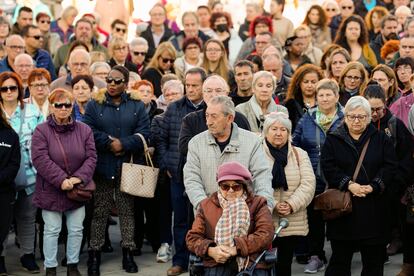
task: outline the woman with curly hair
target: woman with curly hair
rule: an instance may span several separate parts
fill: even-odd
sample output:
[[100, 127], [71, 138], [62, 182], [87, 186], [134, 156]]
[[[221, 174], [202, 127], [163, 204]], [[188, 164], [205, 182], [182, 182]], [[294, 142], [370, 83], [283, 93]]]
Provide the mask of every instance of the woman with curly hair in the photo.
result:
[[294, 130], [298, 122], [305, 112], [310, 108], [316, 106], [316, 85], [318, 81], [324, 78], [322, 70], [319, 67], [312, 64], [305, 64], [297, 69], [292, 77], [292, 79], [288, 89], [285, 105], [289, 113], [289, 117], [292, 122], [292, 131]]
[[382, 18], [389, 14], [389, 12], [385, 7], [379, 6], [377, 6], [370, 10], [365, 17], [365, 23], [368, 31], [369, 41], [371, 41], [375, 39], [378, 34], [380, 34]]
[[358, 96], [365, 86], [368, 80], [368, 76], [367, 72], [364, 67], [360, 62], [353, 61], [349, 63], [343, 70], [340, 76], [339, 81], [340, 92], [339, 101], [342, 106], [345, 106], [349, 99], [354, 96]]
[[327, 24], [327, 16], [323, 8], [319, 5], [312, 5], [308, 11], [302, 24], [306, 25], [310, 28], [312, 36], [312, 42], [315, 47], [317, 47], [323, 51], [327, 46], [331, 44], [331, 40], [330, 29]]
[[339, 45], [347, 50], [350, 54], [353, 61], [357, 61], [363, 64], [366, 69], [369, 70], [377, 65], [377, 60], [375, 54], [369, 45], [368, 36], [368, 32], [366, 28], [363, 20], [360, 16], [356, 15], [352, 15], [342, 21], [337, 34], [334, 43]]

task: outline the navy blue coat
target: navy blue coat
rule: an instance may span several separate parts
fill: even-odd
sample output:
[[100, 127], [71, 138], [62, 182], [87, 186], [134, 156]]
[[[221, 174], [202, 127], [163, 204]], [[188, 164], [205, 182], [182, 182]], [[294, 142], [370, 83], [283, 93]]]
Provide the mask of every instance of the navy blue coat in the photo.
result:
[[160, 124], [161, 129], [160, 133], [159, 146], [158, 150], [161, 157], [160, 164], [160, 169], [165, 169], [169, 171], [174, 178], [178, 177], [178, 170], [180, 159], [180, 155], [178, 145], [179, 138], [182, 120], [189, 113], [201, 109], [203, 105], [200, 104], [197, 108], [186, 98], [188, 97], [184, 97], [172, 103], [168, 106], [163, 118]]
[[[317, 180], [316, 185], [316, 195], [324, 191], [326, 184], [322, 175], [320, 165], [318, 169], [318, 167], [320, 160], [321, 149], [325, 141], [327, 134], [323, 130], [317, 123], [316, 116], [317, 106], [308, 110], [302, 117], [299, 121], [294, 132], [292, 144], [296, 146], [301, 148], [307, 152], [311, 162]], [[337, 114], [328, 131], [328, 132], [333, 131], [342, 123], [344, 117], [343, 110], [342, 106], [338, 105], [338, 110]], [[317, 129], [319, 133], [320, 139], [318, 145], [317, 136]]]
[[[142, 101], [133, 99], [126, 93], [122, 93], [122, 100], [119, 106], [115, 105], [107, 93], [100, 91], [96, 97], [87, 104], [83, 122], [90, 126], [93, 131], [98, 158], [96, 170], [95, 172], [108, 179], [113, 179], [119, 177], [120, 169], [123, 162], [129, 162], [132, 153], [134, 156], [134, 163], [138, 163], [138, 158], [142, 159], [143, 149], [143, 144], [140, 138], [135, 134], [140, 132], [147, 140], [150, 134], [150, 121]], [[125, 153], [120, 156], [115, 156], [110, 149], [110, 144], [112, 141], [110, 137], [119, 138]]]

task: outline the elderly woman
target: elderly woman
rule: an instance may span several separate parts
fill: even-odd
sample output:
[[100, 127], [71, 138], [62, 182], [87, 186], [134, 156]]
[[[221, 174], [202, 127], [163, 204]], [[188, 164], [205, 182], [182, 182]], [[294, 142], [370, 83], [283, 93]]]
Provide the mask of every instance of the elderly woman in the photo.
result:
[[350, 62], [343, 70], [340, 76], [339, 80], [340, 94], [339, 101], [342, 106], [345, 106], [348, 100], [352, 97], [360, 94], [360, 89], [366, 85], [368, 78], [367, 72], [364, 67], [360, 62]]
[[94, 212], [92, 221], [90, 247], [88, 263], [88, 274], [95, 275], [100, 275], [101, 249], [105, 241], [105, 231], [107, 220], [111, 210], [111, 203], [115, 198], [115, 204], [119, 211], [122, 242], [122, 268], [128, 273], [136, 273], [138, 269], [133, 257], [133, 250], [135, 249], [134, 234], [133, 197], [120, 191], [120, 167], [122, 163], [130, 160], [133, 154], [137, 156], [143, 154], [143, 143], [136, 133], [141, 133], [146, 139], [149, 135], [149, 120], [143, 103], [126, 92], [129, 76], [129, 72], [125, 67], [117, 65], [112, 68], [107, 77], [107, 89], [100, 90], [87, 105], [83, 121], [91, 127], [93, 131], [97, 150], [98, 160], [94, 178], [97, 187], [94, 196]]
[[43, 117], [39, 110], [32, 104], [23, 103], [24, 92], [22, 82], [20, 78], [16, 73], [10, 72], [4, 72], [0, 74], [0, 98], [3, 114], [7, 119], [10, 125], [19, 136], [21, 155], [21, 160], [19, 172], [15, 182], [15, 188], [17, 192], [16, 199], [13, 212], [17, 227], [16, 231], [20, 244], [20, 252], [22, 256], [20, 259], [23, 267], [31, 273], [39, 273], [39, 268], [35, 262], [34, 249], [36, 231], [35, 227], [36, 209], [33, 205], [32, 200], [36, 182], [36, 170], [33, 165], [31, 154], [32, 135], [37, 125], [43, 122]]
[[184, 94], [184, 87], [181, 81], [177, 80], [170, 80], [166, 82], [165, 83], [162, 88], [162, 93], [163, 93], [156, 101], [158, 109], [159, 108], [165, 111], [168, 105], [172, 102], [181, 98]]
[[148, 43], [144, 38], [140, 37], [136, 37], [129, 43], [129, 47], [131, 58], [132, 63], [136, 65], [137, 66], [137, 70], [136, 72], [141, 76], [144, 71], [146, 64], [146, 59], [148, 52], [148, 47], [149, 49]]
[[86, 104], [90, 101], [92, 92], [94, 87], [94, 83], [92, 77], [88, 75], [79, 75], [74, 77], [71, 82], [72, 90], [74, 98], [73, 113], [75, 121], [82, 121], [85, 114]]
[[315, 190], [315, 176], [307, 153], [303, 150], [297, 147], [292, 146], [290, 141], [291, 137], [292, 125], [286, 113], [278, 112], [280, 113], [272, 113], [267, 116], [264, 124], [263, 133], [264, 138], [263, 147], [270, 164], [273, 166], [272, 173], [273, 177], [272, 184], [274, 190], [275, 208], [273, 212], [273, 220], [276, 228], [280, 219], [286, 217], [289, 221], [289, 227], [281, 233], [279, 238], [273, 243], [278, 249], [278, 260], [276, 266], [276, 275], [290, 276], [292, 260], [294, 252], [299, 236], [306, 236], [308, 233], [308, 225], [306, 208], [312, 200]]
[[71, 117], [74, 100], [72, 93], [62, 89], [55, 89], [48, 98], [51, 109], [51, 114], [46, 122], [39, 125], [34, 132], [32, 140], [32, 160], [37, 172], [36, 188], [33, 199], [33, 204], [42, 210], [42, 215], [44, 222], [44, 243], [43, 250], [45, 258], [44, 265], [48, 276], [56, 275], [58, 243], [59, 234], [61, 230], [62, 216], [66, 216], [66, 223], [68, 231], [67, 240], [67, 275], [80, 275], [77, 266], [79, 259], [79, 253], [82, 240], [83, 221], [85, 216], [84, 202], [74, 201], [67, 196], [67, 192], [82, 184], [87, 185], [91, 182], [97, 159], [92, 130], [85, 124], [77, 122]]
[[[362, 275], [383, 275], [383, 269], [386, 252], [386, 243], [390, 228], [388, 219], [389, 213], [387, 192], [391, 189], [393, 174], [396, 168], [396, 158], [394, 149], [392, 144], [385, 134], [377, 131], [371, 123], [371, 108], [369, 102], [361, 96], [355, 96], [348, 101], [345, 107], [345, 123], [327, 135], [321, 154], [321, 165], [329, 188], [344, 191], [349, 191], [352, 195], [352, 213], [327, 221], [327, 237], [331, 241], [332, 255], [325, 276], [350, 275], [353, 254], [356, 250], [360, 250], [362, 257]], [[358, 161], [364, 148], [366, 153], [362, 161], [361, 170], [353, 180]]]
[[135, 64], [134, 64], [128, 60], [127, 59], [129, 51], [128, 48], [128, 44], [123, 38], [119, 37], [114, 37], [110, 39], [108, 46], [108, 52], [111, 58], [108, 62], [112, 69], [115, 65], [121, 65], [125, 67], [130, 71], [135, 72], [137, 72], [137, 68]]
[[[293, 135], [293, 144], [301, 148], [307, 152], [311, 161], [316, 178], [316, 186], [315, 195], [322, 193], [325, 189], [327, 184], [321, 171], [320, 160], [321, 147], [323, 146], [327, 133], [334, 130], [341, 124], [344, 117], [342, 107], [339, 103], [339, 87], [335, 80], [328, 79], [323, 79], [317, 83], [316, 90], [316, 96], [317, 106], [308, 110], [300, 120]], [[323, 269], [326, 259], [324, 250], [325, 230], [325, 224], [322, 218], [321, 212], [314, 210], [314, 202], [312, 201], [308, 208], [309, 228], [308, 242], [309, 246], [309, 255], [311, 257], [308, 263], [305, 267], [305, 273], [315, 273]]]
[[[269, 247], [272, 241], [273, 231], [271, 214], [266, 204], [265, 198], [252, 194], [252, 174], [241, 164], [235, 161], [224, 163], [219, 166], [217, 172], [218, 191], [214, 193], [200, 203], [196, 217], [191, 230], [187, 234], [186, 239], [188, 250], [203, 258], [204, 275], [235, 275], [246, 265], [253, 262], [261, 252]], [[268, 275], [260, 263], [256, 275]], [[234, 231], [226, 231], [230, 226]]]
[[158, 108], [156, 103], [154, 99], [154, 90], [153, 85], [148, 81], [146, 80], [142, 80], [137, 82], [136, 83], [132, 88], [133, 89], [132, 93], [136, 93], [137, 95], [141, 100], [144, 104], [151, 123], [153, 117], [159, 114], [163, 113], [163, 110]]
[[105, 81], [111, 68], [111, 67], [108, 63], [100, 61], [96, 61], [98, 62], [94, 62], [90, 67], [90, 74], [94, 77], [98, 78], [103, 81]]
[[252, 84], [252, 89], [254, 94], [248, 102], [240, 104], [236, 107], [236, 111], [242, 113], [247, 119], [250, 125], [251, 131], [259, 133], [263, 130], [263, 126], [265, 119], [265, 115], [266, 115], [272, 112], [277, 112], [281, 111], [287, 113], [287, 109], [284, 107], [275, 103], [272, 97], [274, 89], [276, 88], [276, 80], [274, 76], [269, 72], [265, 71], [260, 71], [254, 74]]
[[185, 80], [184, 76], [187, 70], [192, 68], [201, 66], [201, 64], [203, 59], [201, 54], [202, 46], [202, 40], [197, 37], [189, 37], [184, 40], [182, 48], [184, 53], [184, 56], [177, 58], [174, 64], [175, 71], [181, 80]]
[[49, 73], [46, 69], [42, 68], [34, 68], [31, 72], [28, 78], [28, 85], [30, 93], [30, 97], [24, 100], [25, 102], [30, 103], [37, 107], [42, 114], [45, 119], [49, 114], [49, 103], [47, 99], [49, 95], [50, 89], [51, 77]]

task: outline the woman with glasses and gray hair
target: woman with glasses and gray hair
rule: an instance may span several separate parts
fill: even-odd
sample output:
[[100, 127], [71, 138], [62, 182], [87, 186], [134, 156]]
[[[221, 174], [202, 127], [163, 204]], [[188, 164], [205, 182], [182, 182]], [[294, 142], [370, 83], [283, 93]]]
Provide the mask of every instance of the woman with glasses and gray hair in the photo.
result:
[[[326, 189], [326, 182], [321, 171], [320, 160], [321, 147], [323, 146], [327, 133], [336, 129], [342, 122], [344, 117], [343, 108], [339, 103], [339, 87], [335, 80], [329, 79], [321, 79], [316, 86], [316, 98], [317, 106], [309, 109], [298, 122], [293, 135], [293, 144], [305, 150], [309, 155], [316, 178], [316, 186], [315, 195], [321, 194]], [[310, 260], [303, 270], [307, 273], [316, 273], [324, 268], [326, 260], [324, 249], [325, 231], [325, 222], [323, 221], [321, 212], [314, 209], [314, 203], [313, 199], [308, 208], [309, 230], [309, 234], [306, 241]]]
[[[371, 123], [371, 107], [368, 100], [360, 96], [355, 96], [348, 101], [345, 107], [345, 117], [344, 124], [328, 134], [321, 152], [321, 166], [329, 188], [351, 193], [352, 207], [351, 213], [327, 221], [327, 238], [331, 241], [332, 255], [325, 276], [350, 275], [353, 254], [357, 250], [361, 251], [362, 261], [362, 275], [384, 275], [384, 264], [386, 253], [386, 245], [390, 230], [388, 201], [389, 193], [392, 188], [393, 173], [397, 167], [395, 151], [390, 139], [383, 133], [377, 131]], [[358, 161], [365, 152], [361, 167], [354, 178]]]
[[287, 114], [282, 112], [273, 112], [266, 116], [263, 128], [263, 147], [267, 158], [272, 168], [272, 186], [274, 190], [275, 209], [273, 211], [273, 221], [276, 229], [279, 225], [280, 218], [287, 218], [289, 221], [289, 227], [285, 230], [281, 232], [280, 237], [275, 240], [274, 244], [278, 249], [278, 259], [276, 265], [276, 275], [288, 276], [291, 275], [291, 266], [295, 248], [300, 236], [307, 236], [309, 229], [306, 208], [312, 200], [315, 190], [315, 176], [307, 153], [300, 148], [294, 147], [291, 143], [291, 138], [292, 124]]
[[236, 107], [236, 111], [242, 113], [247, 119], [250, 125], [251, 131], [257, 133], [261, 133], [265, 119], [265, 115], [266, 115], [272, 112], [285, 112], [287, 115], [287, 109], [284, 107], [275, 103], [273, 99], [273, 92], [276, 87], [276, 78], [270, 72], [264, 71], [260, 71], [254, 74], [252, 84], [253, 95], [249, 101], [245, 103], [240, 104]]

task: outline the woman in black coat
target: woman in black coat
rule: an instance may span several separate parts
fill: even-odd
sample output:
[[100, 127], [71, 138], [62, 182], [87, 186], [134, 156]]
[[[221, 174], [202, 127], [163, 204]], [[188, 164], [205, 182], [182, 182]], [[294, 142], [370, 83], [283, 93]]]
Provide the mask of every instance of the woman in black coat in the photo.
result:
[[[2, 214], [0, 217], [0, 255], [1, 255], [3, 248], [3, 243], [8, 235], [12, 218], [12, 213], [14, 206], [15, 197], [14, 180], [18, 172], [20, 165], [20, 149], [19, 138], [16, 132], [12, 128], [4, 117], [2, 107], [0, 113], [0, 210], [2, 210]], [[5, 264], [4, 256], [0, 256], [0, 272], [7, 274]]]
[[[361, 275], [374, 275], [379, 276], [383, 275], [383, 267], [386, 254], [386, 244], [389, 231], [388, 207], [387, 192], [391, 190], [393, 174], [397, 166], [395, 152], [391, 140], [384, 134], [376, 130], [374, 126], [370, 124], [371, 118], [371, 111], [369, 103], [366, 99], [360, 96], [355, 96], [348, 101], [345, 107], [345, 119], [344, 124], [328, 135], [322, 150], [321, 163], [325, 177], [330, 188], [348, 191], [352, 194], [352, 212], [347, 215], [327, 221], [327, 237], [331, 241], [332, 255], [325, 276], [332, 276], [351, 275], [351, 266], [353, 253], [357, 250], [361, 251], [363, 267]], [[354, 182], [352, 178], [363, 148], [368, 141], [368, 146], [361, 168]]]

